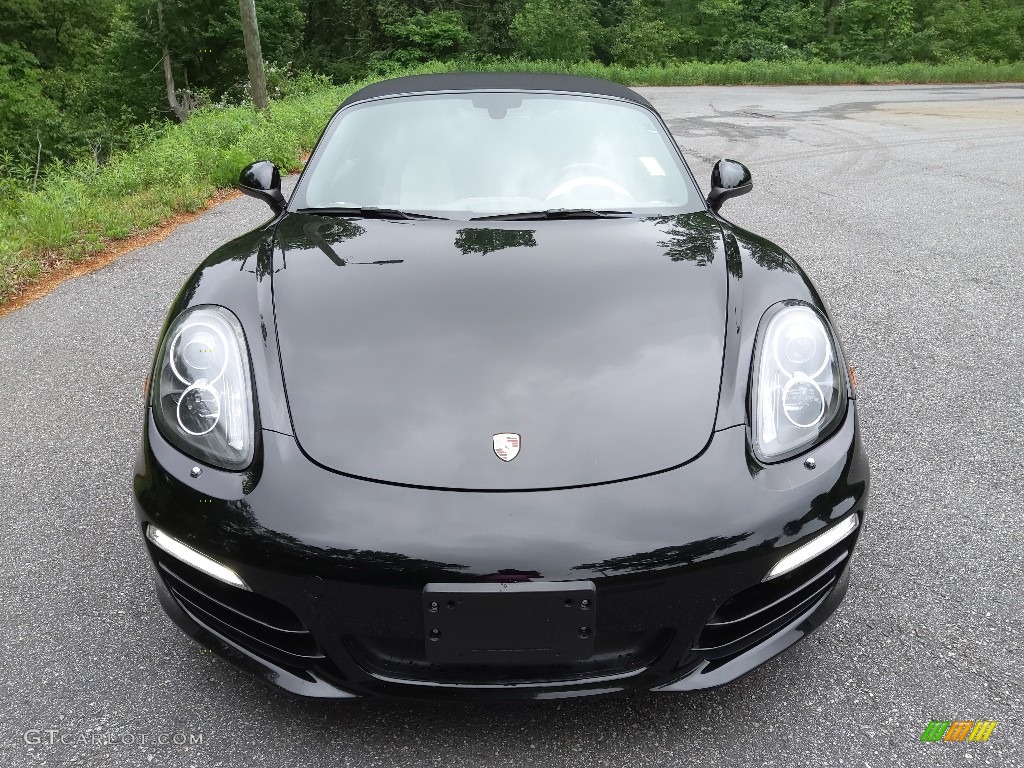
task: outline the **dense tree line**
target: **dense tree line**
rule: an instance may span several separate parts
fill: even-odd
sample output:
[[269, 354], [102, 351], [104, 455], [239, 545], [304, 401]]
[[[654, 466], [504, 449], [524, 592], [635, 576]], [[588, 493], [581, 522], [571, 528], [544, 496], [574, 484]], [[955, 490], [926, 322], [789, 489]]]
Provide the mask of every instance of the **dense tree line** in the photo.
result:
[[[690, 60], [706, 61], [812, 59], [866, 63], [939, 62], [960, 58], [1015, 62], [1024, 58], [1024, 4], [1019, 0], [256, 0], [263, 50], [272, 94], [307, 86], [316, 75], [338, 82], [394, 67], [432, 60], [502, 57], [571, 61], [594, 60], [631, 66]], [[236, 0], [0, 0], [0, 175], [29, 179], [38, 165], [91, 154], [100, 160], [111, 150], [145, 134], [147, 125], [186, 117], [195, 106], [245, 101], [247, 77]]]

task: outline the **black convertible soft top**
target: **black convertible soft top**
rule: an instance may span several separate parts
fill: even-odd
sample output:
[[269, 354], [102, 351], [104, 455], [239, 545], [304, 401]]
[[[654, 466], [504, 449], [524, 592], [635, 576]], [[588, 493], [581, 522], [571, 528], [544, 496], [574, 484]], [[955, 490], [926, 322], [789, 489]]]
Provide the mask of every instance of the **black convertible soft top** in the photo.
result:
[[364, 87], [347, 98], [341, 106], [387, 96], [439, 92], [478, 91], [527, 91], [558, 92], [607, 96], [630, 101], [653, 110], [649, 102], [631, 89], [616, 83], [601, 79], [558, 74], [534, 73], [477, 73], [470, 72], [415, 75], [386, 80]]

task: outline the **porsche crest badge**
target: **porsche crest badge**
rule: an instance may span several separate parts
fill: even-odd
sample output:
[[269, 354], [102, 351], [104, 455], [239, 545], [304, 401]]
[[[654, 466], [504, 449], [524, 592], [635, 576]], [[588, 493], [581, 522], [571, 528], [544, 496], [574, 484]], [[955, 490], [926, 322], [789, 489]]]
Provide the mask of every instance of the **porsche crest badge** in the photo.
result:
[[512, 461], [518, 455], [520, 448], [521, 438], [519, 434], [513, 433], [501, 433], [493, 435], [493, 449], [498, 458], [507, 462]]

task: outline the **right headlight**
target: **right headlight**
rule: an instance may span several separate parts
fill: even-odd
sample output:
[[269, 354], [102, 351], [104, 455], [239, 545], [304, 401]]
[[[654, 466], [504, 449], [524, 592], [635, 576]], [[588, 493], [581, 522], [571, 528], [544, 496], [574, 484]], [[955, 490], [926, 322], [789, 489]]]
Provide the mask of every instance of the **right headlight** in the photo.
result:
[[170, 324], [157, 357], [152, 396], [154, 418], [163, 436], [185, 453], [209, 464], [231, 470], [245, 469], [253, 458], [255, 433], [252, 386], [245, 338], [239, 322], [228, 309], [208, 304], [185, 311]]
[[846, 378], [834, 336], [825, 319], [809, 305], [790, 301], [768, 311], [762, 323], [755, 356], [751, 396], [752, 426], [752, 446], [756, 456], [766, 462], [778, 461], [808, 449], [829, 433], [844, 412], [847, 395]]

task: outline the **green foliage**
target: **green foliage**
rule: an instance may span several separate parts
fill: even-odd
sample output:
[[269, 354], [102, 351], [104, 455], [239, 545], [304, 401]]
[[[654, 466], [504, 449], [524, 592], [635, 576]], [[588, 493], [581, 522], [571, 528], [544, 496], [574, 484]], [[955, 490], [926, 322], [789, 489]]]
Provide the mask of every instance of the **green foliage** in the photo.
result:
[[527, 0], [525, 6], [513, 19], [510, 32], [520, 51], [528, 57], [566, 62], [584, 61], [591, 57], [598, 27], [588, 4], [585, 0]]
[[85, 65], [102, 43], [114, 11], [116, 0], [0, 0], [0, 39], [19, 46], [33, 55], [42, 69], [67, 69]]
[[934, 5], [934, 15], [930, 21], [934, 31], [933, 48], [937, 59], [973, 57], [985, 61], [1018, 61], [1024, 58], [1024, 4], [1016, 0], [941, 0]]
[[0, 43], [0, 143], [3, 153], [0, 157], [0, 174], [25, 178], [30, 177], [35, 164], [36, 132], [50, 128], [49, 123], [59, 112], [43, 91], [42, 72], [34, 66], [36, 59], [22, 49]]
[[744, 39], [744, 28], [743, 7], [739, 0], [697, 0], [694, 10], [690, 15], [687, 39], [690, 44], [687, 58], [698, 58], [706, 60], [720, 59], [728, 56], [727, 49], [736, 41]]
[[780, 61], [821, 57], [823, 50], [821, 43], [826, 31], [824, 3], [802, 0], [668, 0], [666, 13], [671, 25], [681, 31], [681, 44], [675, 48], [680, 58], [707, 61]]
[[846, 0], [837, 13], [840, 27], [843, 31], [842, 50], [844, 57], [872, 63], [902, 62], [910, 59], [910, 43], [914, 33], [913, 16], [913, 6], [911, 0]]
[[419, 11], [393, 22], [383, 21], [382, 28], [389, 44], [387, 51], [373, 54], [370, 60], [377, 63], [386, 62], [401, 67], [433, 60], [441, 61], [459, 56], [469, 47], [472, 38], [461, 13], [457, 11], [445, 11], [433, 10], [427, 13]]
[[[112, 79], [107, 85], [111, 97], [126, 105], [138, 120], [169, 116], [161, 59], [162, 45], [167, 42], [176, 89], [198, 96], [201, 103], [224, 100], [237, 101], [245, 96], [248, 74], [241, 34], [239, 4], [233, 1], [212, 3], [202, 0], [166, 0], [162, 3], [165, 35], [161, 38], [155, 3], [150, 0], [125, 0], [113, 20], [104, 61]], [[298, 57], [306, 18], [296, 0], [260, 0], [258, 7], [262, 54], [266, 62], [286, 68]]]
[[0, 0], [0, 167], [0, 174], [21, 176], [26, 166], [34, 172], [38, 153], [44, 164], [87, 152], [103, 132], [102, 120], [96, 121], [96, 106], [89, 87], [95, 75], [95, 56], [109, 27], [113, 0]]
[[516, 44], [510, 34], [511, 25], [517, 13], [522, 10], [525, 0], [489, 0], [489, 2], [476, 5], [467, 5], [462, 8], [469, 29], [472, 34], [475, 52], [479, 55], [511, 56], [516, 52]]
[[670, 58], [672, 48], [680, 39], [680, 35], [669, 27], [665, 21], [653, 17], [648, 7], [640, 0], [632, 0], [621, 22], [614, 27], [611, 53], [615, 62], [629, 67], [644, 66], [663, 62]]

